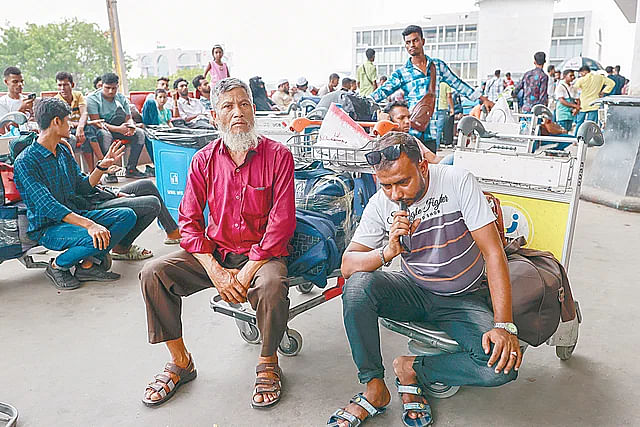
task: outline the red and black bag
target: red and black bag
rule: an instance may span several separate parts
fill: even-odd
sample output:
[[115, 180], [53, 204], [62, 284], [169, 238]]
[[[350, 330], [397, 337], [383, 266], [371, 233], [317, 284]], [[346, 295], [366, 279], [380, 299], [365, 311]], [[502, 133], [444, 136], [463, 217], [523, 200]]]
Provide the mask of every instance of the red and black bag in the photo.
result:
[[4, 206], [6, 204], [11, 204], [20, 201], [21, 197], [19, 193], [15, 184], [14, 177], [14, 170], [13, 166], [0, 162], [0, 206]]

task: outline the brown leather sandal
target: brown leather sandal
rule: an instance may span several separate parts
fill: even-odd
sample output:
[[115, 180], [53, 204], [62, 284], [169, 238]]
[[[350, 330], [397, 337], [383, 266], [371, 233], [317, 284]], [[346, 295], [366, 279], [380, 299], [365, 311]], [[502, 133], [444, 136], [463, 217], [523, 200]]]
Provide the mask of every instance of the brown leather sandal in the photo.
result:
[[[189, 382], [196, 378], [197, 374], [191, 355], [189, 355], [190, 359], [187, 368], [182, 368], [171, 362], [167, 363], [162, 373], [155, 375], [153, 382], [149, 384], [145, 390], [145, 394], [141, 401], [148, 407], [155, 407], [169, 400], [180, 386]], [[161, 399], [156, 400], [152, 400], [146, 397], [148, 390], [153, 390], [161, 395]], [[179, 379], [175, 384], [169, 373], [175, 374]]]
[[[256, 368], [256, 374], [267, 372], [274, 373], [277, 377], [277, 379], [264, 377], [257, 377], [251, 403], [252, 407], [256, 409], [263, 409], [271, 407], [280, 402], [282, 387], [282, 379], [283, 377], [281, 369], [277, 363], [261, 363]], [[268, 402], [256, 402], [255, 398], [257, 394], [262, 394], [265, 393], [276, 393], [277, 395], [275, 400]]]

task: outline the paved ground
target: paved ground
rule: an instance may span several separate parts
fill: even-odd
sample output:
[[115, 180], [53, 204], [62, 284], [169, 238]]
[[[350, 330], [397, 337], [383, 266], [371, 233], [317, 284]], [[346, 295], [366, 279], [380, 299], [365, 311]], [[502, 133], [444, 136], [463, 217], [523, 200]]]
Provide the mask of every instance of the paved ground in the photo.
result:
[[[163, 367], [167, 354], [161, 346], [147, 345], [144, 312], [137, 276], [141, 263], [118, 262], [114, 268], [126, 278], [115, 284], [90, 284], [79, 290], [59, 294], [39, 270], [27, 270], [14, 260], [0, 266], [0, 400], [14, 404], [20, 411], [21, 426], [261, 426], [319, 426], [325, 424], [327, 416], [359, 390], [341, 319], [341, 303], [337, 299], [293, 320], [291, 326], [301, 331], [305, 339], [302, 354], [281, 360], [286, 377], [286, 394], [277, 409], [259, 412], [249, 407], [258, 348], [241, 341], [232, 320], [210, 311], [208, 302], [213, 292], [203, 292], [184, 301], [185, 338], [198, 366], [199, 379], [181, 389], [171, 402], [159, 409], [148, 409], [139, 402], [146, 382]], [[637, 255], [640, 251], [640, 216], [581, 201], [570, 273], [574, 293], [579, 300], [585, 317], [575, 355], [568, 363], [557, 360], [553, 349], [545, 346], [527, 351], [518, 381], [496, 389], [464, 388], [452, 398], [433, 402], [436, 425], [465, 426], [618, 426], [639, 424], [640, 377], [638, 329], [640, 325]], [[392, 358], [407, 351], [404, 337], [382, 330], [383, 350], [388, 369]], [[365, 425], [376, 426], [400, 426], [401, 403], [395, 394], [390, 411]], [[159, 255], [174, 249], [162, 245], [163, 234], [153, 225], [139, 241]], [[302, 298], [293, 290], [294, 302]], [[389, 384], [393, 374], [386, 373]]]

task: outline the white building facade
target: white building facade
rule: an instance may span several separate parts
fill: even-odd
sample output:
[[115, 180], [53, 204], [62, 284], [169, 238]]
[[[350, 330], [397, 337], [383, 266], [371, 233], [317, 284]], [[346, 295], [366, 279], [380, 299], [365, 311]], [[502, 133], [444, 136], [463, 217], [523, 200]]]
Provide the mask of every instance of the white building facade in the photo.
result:
[[602, 23], [594, 19], [591, 11], [553, 13], [554, 0], [530, 0], [518, 3], [518, 9], [508, 6], [513, 3], [502, 0], [481, 0], [479, 4], [479, 11], [428, 16], [422, 22], [353, 28], [353, 38], [352, 65], [354, 70], [365, 61], [365, 50], [372, 47], [376, 52], [375, 63], [379, 75], [389, 75], [396, 69], [404, 65], [408, 58], [401, 33], [408, 24], [416, 24], [422, 27], [425, 39], [425, 54], [444, 60], [456, 74], [473, 86], [491, 77], [496, 69], [500, 69], [503, 76], [508, 71], [516, 81], [524, 72], [533, 67], [533, 53], [543, 50], [547, 55], [547, 64], [557, 65], [567, 58], [583, 56], [600, 61], [602, 53]]
[[137, 55], [137, 64], [140, 70], [141, 76], [147, 77], [150, 76], [167, 76], [175, 73], [179, 70], [194, 68], [204, 68], [211, 58], [211, 53], [206, 51], [194, 50], [171, 49], [161, 48], [153, 51]]

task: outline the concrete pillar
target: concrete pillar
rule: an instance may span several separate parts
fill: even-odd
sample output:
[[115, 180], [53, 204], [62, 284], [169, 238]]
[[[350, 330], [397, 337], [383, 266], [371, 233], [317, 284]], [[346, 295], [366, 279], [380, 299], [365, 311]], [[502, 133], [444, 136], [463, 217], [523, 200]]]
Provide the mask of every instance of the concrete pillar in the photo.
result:
[[478, 42], [478, 72], [480, 80], [485, 80], [488, 75], [493, 75], [494, 69], [501, 69], [503, 74], [508, 71], [515, 72], [522, 72], [533, 68], [533, 56], [535, 52], [542, 51], [549, 54], [553, 21], [554, 0], [529, 0], [516, 2], [512, 0], [480, 0], [479, 5]]
[[636, 96], [640, 96], [640, 0], [637, 3], [636, 19], [635, 30], [635, 39], [633, 53], [634, 51], [631, 73], [630, 78], [630, 94]]

